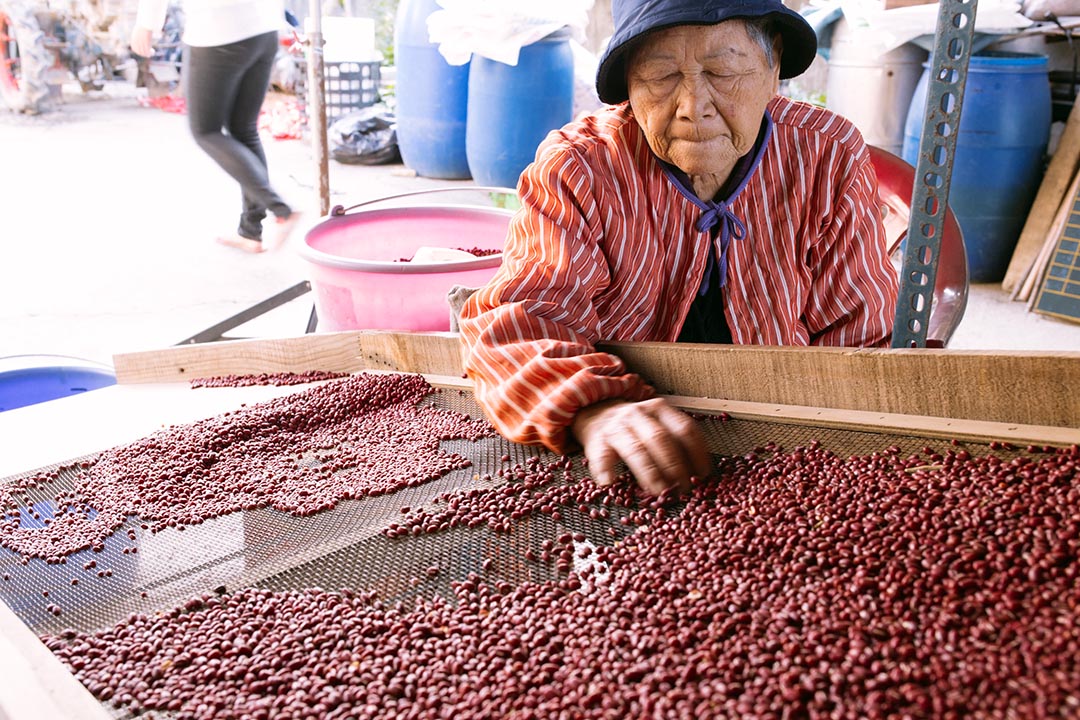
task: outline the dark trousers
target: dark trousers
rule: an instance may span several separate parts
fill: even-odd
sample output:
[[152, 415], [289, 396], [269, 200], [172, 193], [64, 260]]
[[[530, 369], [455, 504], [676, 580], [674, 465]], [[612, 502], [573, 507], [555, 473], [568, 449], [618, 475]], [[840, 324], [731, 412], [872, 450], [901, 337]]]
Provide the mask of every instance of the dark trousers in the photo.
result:
[[270, 185], [267, 162], [259, 136], [257, 122], [266, 93], [278, 46], [278, 32], [271, 32], [226, 45], [210, 47], [185, 47], [184, 64], [185, 93], [190, 129], [198, 145], [224, 170], [240, 184], [242, 192], [242, 210], [238, 231], [241, 236], [261, 240], [262, 222], [268, 211], [279, 218], [288, 218], [292, 211]]

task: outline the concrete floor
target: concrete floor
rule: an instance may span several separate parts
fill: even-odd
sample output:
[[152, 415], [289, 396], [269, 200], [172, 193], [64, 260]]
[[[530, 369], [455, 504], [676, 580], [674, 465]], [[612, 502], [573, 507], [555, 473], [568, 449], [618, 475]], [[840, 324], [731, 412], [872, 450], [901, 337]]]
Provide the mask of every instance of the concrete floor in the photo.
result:
[[[90, 96], [67, 90], [62, 110], [39, 117], [22, 117], [0, 110], [0, 192], [2, 259], [0, 268], [0, 361], [27, 354], [69, 355], [108, 364], [114, 353], [167, 347], [307, 277], [305, 264], [292, 245], [278, 252], [252, 256], [214, 244], [212, 237], [233, 228], [239, 199], [235, 184], [198, 149], [188, 135], [185, 117], [138, 105], [135, 88], [118, 83]], [[1023, 304], [1010, 302], [997, 285], [972, 286], [967, 313], [950, 346], [955, 349], [1080, 350], [1080, 326], [1027, 312]], [[317, 176], [309, 145], [300, 140], [267, 140], [266, 149], [275, 186], [304, 216], [293, 243], [301, 242], [305, 230], [318, 221]], [[448, 186], [467, 187], [472, 183], [407, 177], [400, 166], [350, 166], [330, 161], [331, 204], [350, 204], [411, 190]], [[248, 336], [302, 335], [311, 305], [308, 295], [243, 328]]]

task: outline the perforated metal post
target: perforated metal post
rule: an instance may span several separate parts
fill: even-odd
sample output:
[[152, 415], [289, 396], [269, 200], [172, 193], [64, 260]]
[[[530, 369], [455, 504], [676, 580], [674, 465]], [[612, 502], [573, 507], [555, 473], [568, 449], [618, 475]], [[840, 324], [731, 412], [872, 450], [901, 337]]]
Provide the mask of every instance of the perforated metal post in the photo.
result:
[[932, 59], [930, 81], [927, 87], [926, 112], [920, 142], [907, 238], [894, 325], [892, 347], [897, 348], [925, 347], [943, 229], [948, 201], [953, 163], [973, 38], [977, 0], [940, 0]]

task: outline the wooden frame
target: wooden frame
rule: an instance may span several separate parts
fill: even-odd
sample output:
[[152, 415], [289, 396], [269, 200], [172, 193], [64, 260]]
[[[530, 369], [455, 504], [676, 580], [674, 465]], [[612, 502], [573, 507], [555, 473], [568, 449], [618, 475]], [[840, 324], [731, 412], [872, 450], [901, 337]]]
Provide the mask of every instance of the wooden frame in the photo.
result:
[[[611, 343], [600, 346], [623, 359], [629, 369], [644, 376], [663, 394], [785, 405], [1067, 428], [1080, 428], [1080, 352], [1008, 352], [913, 349], [862, 349], [700, 345], [660, 343]], [[269, 340], [244, 340], [119, 355], [113, 359], [119, 383], [173, 382], [218, 375], [283, 372], [388, 370], [460, 377], [462, 370], [461, 338], [451, 333], [408, 333], [357, 331]]]
[[108, 720], [112, 717], [101, 703], [80, 683], [70, 673], [67, 668], [5, 604], [0, 601], [0, 678], [0, 720]]
[[[1017, 443], [1080, 444], [1080, 353], [1009, 352], [1003, 353], [938, 350], [871, 350], [618, 343], [603, 345], [681, 407], [753, 419], [969, 440], [1003, 440]], [[471, 389], [472, 383], [461, 376], [462, 360], [460, 338], [448, 333], [416, 334], [362, 331], [269, 340], [239, 340], [118, 355], [113, 359], [120, 385], [2, 414], [0, 426], [50, 430], [53, 437], [68, 438], [71, 429], [105, 415], [144, 414], [137, 424], [111, 423], [108, 432], [140, 433], [143, 428], [209, 416], [248, 402], [283, 394], [293, 389], [258, 387], [195, 391], [186, 386], [191, 379], [232, 374], [281, 373], [320, 370], [345, 372], [394, 371], [423, 373], [435, 386]], [[109, 717], [107, 712], [6, 606], [0, 604], [0, 720]], [[59, 463], [75, 456], [67, 454], [51, 459]]]

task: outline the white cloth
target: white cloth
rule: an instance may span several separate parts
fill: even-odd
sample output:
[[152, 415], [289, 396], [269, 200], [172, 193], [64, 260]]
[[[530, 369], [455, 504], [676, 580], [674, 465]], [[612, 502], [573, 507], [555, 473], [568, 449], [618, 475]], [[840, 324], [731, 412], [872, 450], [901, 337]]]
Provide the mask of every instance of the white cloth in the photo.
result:
[[[224, 45], [280, 29], [284, 23], [284, 0], [183, 0], [184, 19], [183, 42], [191, 46], [208, 47]], [[137, 27], [149, 29], [156, 33], [163, 28], [170, 0], [140, 0], [135, 23]]]

